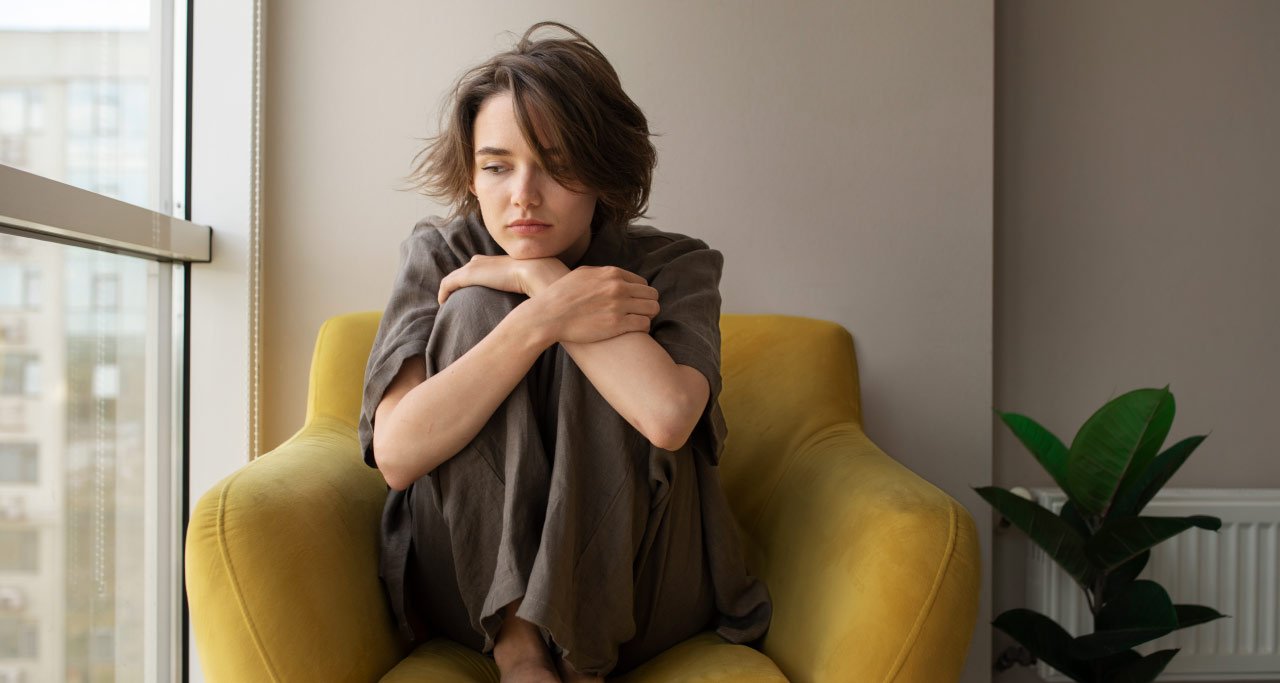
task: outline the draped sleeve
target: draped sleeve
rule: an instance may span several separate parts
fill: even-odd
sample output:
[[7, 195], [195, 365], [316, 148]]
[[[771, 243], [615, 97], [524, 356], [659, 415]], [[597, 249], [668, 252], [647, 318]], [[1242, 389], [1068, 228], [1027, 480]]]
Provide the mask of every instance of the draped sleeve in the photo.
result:
[[721, 335], [720, 324], [721, 297], [719, 287], [724, 261], [722, 253], [699, 239], [679, 236], [648, 254], [646, 259], [656, 270], [649, 278], [649, 284], [659, 291], [660, 313], [651, 321], [650, 334], [668, 353], [675, 363], [695, 368], [706, 377], [710, 388], [709, 399], [690, 438], [695, 451], [703, 453], [714, 464], [718, 464], [728, 430], [718, 401], [722, 386], [720, 368]]
[[418, 222], [411, 234], [400, 244], [400, 262], [391, 293], [374, 340], [365, 371], [362, 406], [358, 429], [360, 443], [365, 464], [377, 468], [373, 447], [373, 430], [376, 408], [406, 359], [424, 353], [439, 307], [437, 300], [440, 282], [449, 273], [467, 261], [457, 253], [457, 240], [446, 238], [445, 231], [450, 228], [434, 217]]

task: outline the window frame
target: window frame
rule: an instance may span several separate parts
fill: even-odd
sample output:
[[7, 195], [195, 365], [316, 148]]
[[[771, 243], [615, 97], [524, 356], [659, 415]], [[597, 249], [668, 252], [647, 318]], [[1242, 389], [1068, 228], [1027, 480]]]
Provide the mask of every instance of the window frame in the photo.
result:
[[[145, 666], [148, 680], [191, 680], [190, 628], [185, 591], [184, 547], [190, 508], [190, 400], [192, 264], [212, 264], [213, 229], [191, 221], [192, 163], [194, 0], [151, 0], [152, 14], [159, 23], [151, 45], [163, 55], [158, 74], [160, 95], [151, 113], [157, 124], [149, 132], [161, 153], [157, 179], [162, 211], [154, 211], [64, 183], [0, 164], [0, 233], [145, 258], [159, 263], [158, 297], [151, 310], [158, 320], [157, 342], [168, 347], [155, 371], [156, 411], [155, 439], [159, 461], [147, 467], [155, 499], [148, 502], [149, 515], [155, 515], [162, 530], [160, 537], [146, 541], [148, 579], [156, 581], [157, 593], [149, 595], [146, 608], [151, 616], [142, 637], [156, 648]], [[175, 33], [174, 26], [185, 26], [185, 33]]]

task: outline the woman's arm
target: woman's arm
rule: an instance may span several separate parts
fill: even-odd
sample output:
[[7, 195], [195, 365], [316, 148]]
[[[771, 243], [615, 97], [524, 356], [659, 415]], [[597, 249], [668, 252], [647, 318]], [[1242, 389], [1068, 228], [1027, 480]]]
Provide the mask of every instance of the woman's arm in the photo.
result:
[[556, 341], [548, 336], [548, 330], [530, 317], [526, 301], [517, 306], [487, 336], [439, 373], [427, 379], [424, 359], [417, 355], [406, 360], [385, 393], [376, 410], [374, 425], [374, 455], [379, 469], [391, 488], [401, 491], [457, 453], [476, 436], [500, 405], [528, 372], [542, 352]]
[[[390, 486], [400, 491], [463, 449], [479, 432], [547, 347], [558, 342], [590, 343], [648, 329], [650, 318], [658, 313], [657, 293], [634, 274], [617, 268], [598, 268], [567, 275], [546, 288], [541, 296], [522, 301], [477, 344], [434, 376], [427, 379], [424, 360], [406, 360], [379, 402], [374, 415], [373, 451], [377, 466]], [[477, 272], [502, 275], [490, 267], [495, 262], [476, 258]], [[452, 281], [466, 287], [470, 263]]]
[[[687, 441], [707, 405], [711, 387], [702, 373], [688, 366], [679, 366], [650, 334], [632, 333], [587, 343], [562, 342], [564, 349], [613, 409], [654, 445], [666, 450], [678, 450]], [[480, 285], [528, 295], [535, 299], [571, 271], [556, 258], [532, 258], [523, 261], [506, 256], [478, 256], [440, 282], [440, 303], [459, 288]], [[633, 281], [645, 282], [640, 276], [627, 272]], [[578, 270], [592, 270], [591, 265]]]
[[[675, 363], [663, 347], [646, 332], [633, 332], [586, 344], [561, 340], [562, 345], [604, 399], [625, 419], [654, 445], [665, 450], [679, 450], [688, 439], [705, 409], [710, 393], [709, 381], [696, 369]], [[571, 271], [557, 259], [536, 259], [541, 263], [512, 264], [528, 266], [518, 274], [522, 290], [533, 298]]]
[[647, 333], [634, 332], [591, 343], [561, 342], [564, 348], [606, 401], [654, 445], [665, 450], [678, 450], [687, 441], [707, 405], [710, 389], [707, 379], [696, 369], [675, 363], [663, 347]]

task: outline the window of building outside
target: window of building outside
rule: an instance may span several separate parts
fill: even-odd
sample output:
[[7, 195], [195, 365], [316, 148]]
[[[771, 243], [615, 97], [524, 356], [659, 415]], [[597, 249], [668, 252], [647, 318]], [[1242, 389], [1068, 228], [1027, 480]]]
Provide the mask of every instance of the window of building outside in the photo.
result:
[[[32, 442], [9, 441], [0, 443], [0, 484], [33, 484], [37, 483], [39, 469], [38, 445]], [[2, 597], [0, 597], [0, 608], [4, 605]], [[4, 595], [0, 590], [0, 596]]]
[[[180, 350], [181, 285], [187, 264], [46, 239], [0, 224], [0, 361], [0, 681], [172, 681], [180, 677], [181, 649], [181, 451], [173, 446], [182, 415], [174, 382], [181, 377]], [[179, 218], [185, 207], [186, 2], [175, 8], [172, 0], [0, 0], [0, 164]]]

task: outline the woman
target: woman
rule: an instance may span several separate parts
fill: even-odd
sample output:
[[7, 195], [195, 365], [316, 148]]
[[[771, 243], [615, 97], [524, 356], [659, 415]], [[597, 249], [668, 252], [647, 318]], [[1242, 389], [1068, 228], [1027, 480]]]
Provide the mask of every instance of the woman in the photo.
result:
[[[726, 431], [719, 405], [719, 282], [723, 256], [700, 240], [631, 223], [646, 211], [655, 156], [644, 115], [624, 92], [611, 65], [587, 38], [560, 23], [544, 22], [530, 28], [514, 48], [467, 72], [457, 84], [439, 135], [423, 151], [414, 178], [427, 194], [448, 200], [456, 208], [451, 218], [422, 220], [401, 246], [401, 266], [368, 361], [359, 434], [366, 463], [379, 469], [390, 487], [383, 519], [381, 575], [401, 631], [414, 643], [441, 634], [494, 657], [505, 680], [595, 680], [627, 670], [708, 627], [732, 642], [755, 642], [768, 627], [772, 607], [764, 584], [746, 572], [716, 468]], [[535, 31], [554, 26], [568, 35], [534, 40]]]

